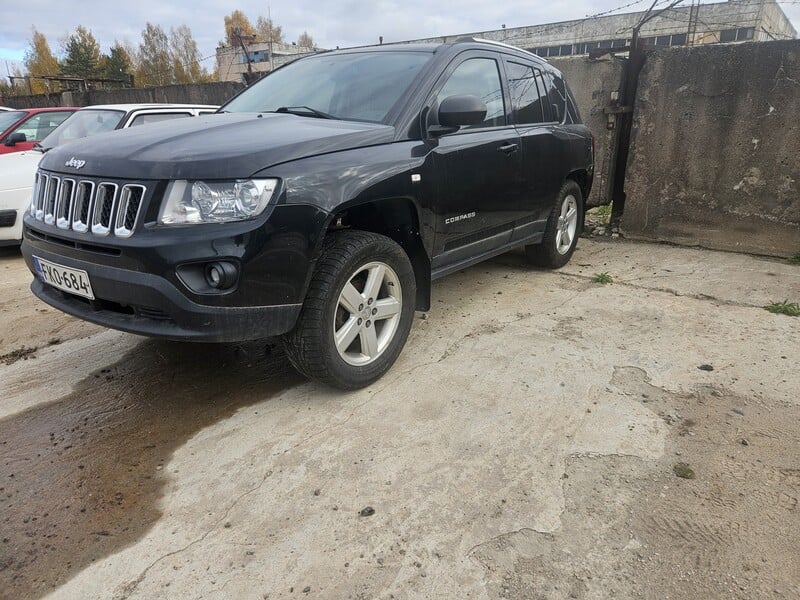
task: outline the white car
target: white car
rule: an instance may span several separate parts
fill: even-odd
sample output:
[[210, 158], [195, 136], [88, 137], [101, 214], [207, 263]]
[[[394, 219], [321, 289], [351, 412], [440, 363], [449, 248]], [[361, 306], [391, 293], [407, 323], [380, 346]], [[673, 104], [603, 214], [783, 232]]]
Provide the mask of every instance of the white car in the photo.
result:
[[22, 236], [22, 217], [29, 204], [37, 167], [43, 153], [51, 148], [82, 138], [114, 130], [149, 124], [173, 119], [215, 113], [218, 107], [209, 105], [169, 104], [119, 104], [90, 106], [78, 110], [53, 131], [33, 150], [0, 155], [0, 245], [20, 245]]

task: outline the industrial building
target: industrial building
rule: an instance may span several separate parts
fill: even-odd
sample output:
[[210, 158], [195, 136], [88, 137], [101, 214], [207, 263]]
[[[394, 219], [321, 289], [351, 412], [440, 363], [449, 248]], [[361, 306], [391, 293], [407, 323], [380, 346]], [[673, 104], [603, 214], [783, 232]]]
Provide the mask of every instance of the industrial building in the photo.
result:
[[[301, 56], [319, 51], [319, 49], [298, 46], [294, 43], [290, 44], [260, 40], [254, 36], [243, 36], [241, 45], [235, 45], [221, 44], [216, 50], [216, 64], [219, 81], [228, 81], [245, 82], [245, 75], [249, 72], [259, 74], [267, 72]], [[246, 54], [242, 47], [246, 48]]]
[[[689, 3], [669, 9], [645, 23], [640, 32], [640, 39], [645, 44], [659, 46], [674, 46], [793, 39], [797, 37], [797, 32], [776, 0], [730, 0], [725, 2], [705, 4]], [[587, 55], [592, 50], [623, 48], [629, 45], [633, 31], [647, 13], [641, 12], [595, 16], [556, 23], [448, 35], [405, 41], [416, 43], [436, 43], [451, 42], [461, 37], [472, 36], [506, 43], [523, 48], [544, 57]], [[246, 41], [247, 54], [237, 46], [220, 46], [217, 50], [217, 68], [220, 81], [242, 81], [249, 68], [256, 73], [266, 72], [298, 57], [320, 50], [284, 44], [272, 44], [249, 37]]]
[[[730, 0], [726, 2], [706, 4], [688, 3], [668, 10], [646, 23], [640, 30], [640, 40], [646, 44], [660, 46], [678, 46], [717, 43], [795, 39], [797, 33], [780, 6], [773, 0]], [[544, 57], [587, 55], [591, 50], [621, 48], [629, 45], [633, 30], [647, 13], [642, 12], [597, 16], [556, 23], [459, 34], [413, 40], [411, 42], [447, 42], [466, 36], [478, 37], [506, 43], [523, 48]]]

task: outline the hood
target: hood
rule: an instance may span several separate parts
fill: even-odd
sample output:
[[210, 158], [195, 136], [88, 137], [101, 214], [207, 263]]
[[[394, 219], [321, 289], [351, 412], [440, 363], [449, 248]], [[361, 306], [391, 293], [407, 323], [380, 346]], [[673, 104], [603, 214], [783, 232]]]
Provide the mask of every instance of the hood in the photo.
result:
[[24, 188], [31, 188], [33, 187], [37, 166], [44, 155], [37, 151], [24, 151], [20, 152], [0, 155], [0, 191], [5, 191]]
[[48, 170], [73, 173], [77, 176], [92, 176], [127, 179], [224, 179], [249, 177], [272, 165], [310, 156], [389, 142], [394, 139], [394, 128], [388, 125], [323, 119], [287, 114], [224, 113], [175, 120], [136, 127], [93, 136], [55, 148], [46, 153], [41, 166]]

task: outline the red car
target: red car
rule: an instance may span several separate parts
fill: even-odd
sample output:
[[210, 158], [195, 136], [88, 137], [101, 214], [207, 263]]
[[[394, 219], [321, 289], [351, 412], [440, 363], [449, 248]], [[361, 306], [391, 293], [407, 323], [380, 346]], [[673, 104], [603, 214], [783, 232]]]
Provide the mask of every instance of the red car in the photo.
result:
[[41, 108], [0, 111], [0, 155], [13, 152], [17, 152], [31, 149], [35, 143], [43, 139], [69, 116], [79, 108], [76, 107], [60, 107], [56, 108]]

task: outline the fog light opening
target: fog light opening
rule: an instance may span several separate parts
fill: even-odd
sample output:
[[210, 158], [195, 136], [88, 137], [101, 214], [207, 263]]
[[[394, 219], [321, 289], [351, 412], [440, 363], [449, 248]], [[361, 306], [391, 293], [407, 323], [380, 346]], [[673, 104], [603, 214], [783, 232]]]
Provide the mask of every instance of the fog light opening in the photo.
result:
[[220, 290], [225, 290], [230, 288], [236, 283], [238, 276], [238, 270], [236, 266], [229, 262], [214, 262], [206, 265], [205, 274], [207, 284], [212, 288]]

